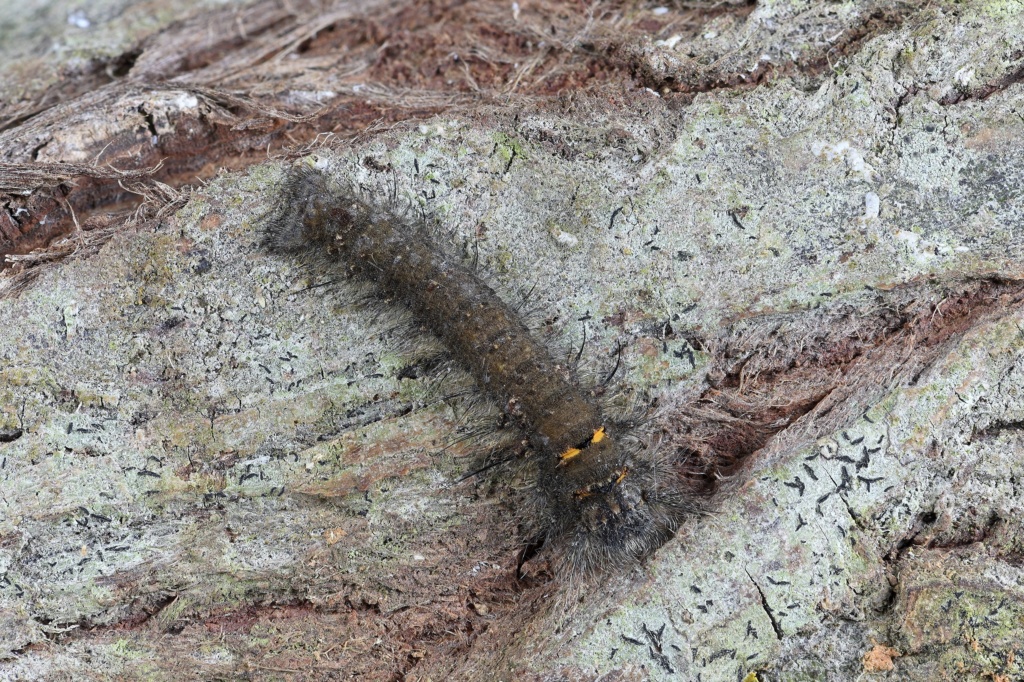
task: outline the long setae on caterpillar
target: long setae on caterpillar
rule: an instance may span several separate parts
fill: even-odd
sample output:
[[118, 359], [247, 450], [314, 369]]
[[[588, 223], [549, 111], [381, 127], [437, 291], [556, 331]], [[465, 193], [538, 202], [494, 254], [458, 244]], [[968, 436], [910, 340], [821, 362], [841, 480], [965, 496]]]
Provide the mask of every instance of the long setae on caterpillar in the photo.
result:
[[607, 417], [594, 395], [582, 388], [571, 365], [555, 361], [547, 348], [536, 340], [519, 314], [468, 266], [439, 247], [422, 221], [414, 219], [394, 199], [378, 204], [357, 188], [303, 162], [287, 171], [279, 206], [266, 223], [265, 246], [272, 252], [294, 255], [313, 267], [374, 282], [383, 297], [404, 302], [419, 322], [432, 332], [524, 434], [534, 459], [545, 543], [557, 553], [562, 568], [578, 575], [631, 564], [653, 551], [674, 533], [684, 515], [700, 507], [655, 450], [630, 437], [628, 424]]

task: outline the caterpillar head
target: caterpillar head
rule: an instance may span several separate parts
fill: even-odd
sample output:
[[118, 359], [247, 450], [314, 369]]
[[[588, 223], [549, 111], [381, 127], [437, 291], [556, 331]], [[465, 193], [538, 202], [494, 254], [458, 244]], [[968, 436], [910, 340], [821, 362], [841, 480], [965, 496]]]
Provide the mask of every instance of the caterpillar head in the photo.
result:
[[553, 471], [541, 478], [541, 487], [552, 511], [549, 537], [561, 557], [561, 570], [574, 574], [588, 574], [604, 568], [634, 564], [662, 545], [676, 530], [683, 516], [694, 509], [672, 479], [672, 474], [658, 457], [657, 448], [638, 448], [614, 430], [600, 427], [583, 447], [567, 449], [560, 455]]

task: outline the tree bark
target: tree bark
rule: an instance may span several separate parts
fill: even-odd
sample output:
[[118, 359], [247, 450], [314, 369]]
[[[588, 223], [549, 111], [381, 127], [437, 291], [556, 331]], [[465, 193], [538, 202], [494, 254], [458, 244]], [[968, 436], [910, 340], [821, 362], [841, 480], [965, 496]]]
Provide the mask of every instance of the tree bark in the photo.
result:
[[[15, 679], [794, 680], [798, 679], [1009, 680], [1024, 676], [1024, 488], [1024, 308], [1024, 189], [1024, 6], [1017, 2], [704, 3], [262, 2], [230, 7], [118, 2], [88, 10], [61, 1], [4, 27], [5, 75], [0, 83], [0, 250], [6, 258], [0, 317], [0, 674]], [[471, 261], [506, 299], [526, 289], [538, 336], [599, 383], [614, 371], [617, 400], [646, 409], [646, 434], [669, 460], [722, 473], [711, 514], [694, 518], [640, 567], [576, 581], [561, 575], [535, 535], [529, 476], [516, 458], [494, 467], [493, 437], [497, 412], [457, 367], [435, 360], [443, 349], [394, 302], [263, 252], [259, 226], [280, 198], [282, 171], [294, 161], [319, 164], [384, 201], [394, 192], [430, 223], [442, 247]]]

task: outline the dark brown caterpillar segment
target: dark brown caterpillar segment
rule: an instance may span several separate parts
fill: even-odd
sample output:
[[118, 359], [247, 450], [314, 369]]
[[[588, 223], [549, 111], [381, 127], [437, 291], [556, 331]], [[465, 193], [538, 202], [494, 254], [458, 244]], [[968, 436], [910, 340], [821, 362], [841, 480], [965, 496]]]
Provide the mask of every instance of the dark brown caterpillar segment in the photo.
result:
[[565, 545], [569, 566], [588, 571], [606, 563], [638, 559], [661, 544], [674, 530], [686, 505], [666, 482], [657, 461], [623, 446], [620, 428], [606, 419], [595, 401], [581, 390], [569, 367], [554, 361], [547, 349], [536, 341], [518, 315], [474, 272], [438, 248], [425, 228], [391, 206], [377, 206], [365, 201], [360, 192], [333, 183], [329, 177], [305, 164], [292, 169], [284, 185], [282, 205], [268, 225], [266, 240], [271, 251], [304, 254], [322, 266], [338, 268], [375, 282], [385, 295], [402, 300], [425, 325], [436, 334], [473, 375], [481, 388], [501, 402], [504, 410], [528, 436], [538, 461], [538, 487], [546, 501], [549, 541]]

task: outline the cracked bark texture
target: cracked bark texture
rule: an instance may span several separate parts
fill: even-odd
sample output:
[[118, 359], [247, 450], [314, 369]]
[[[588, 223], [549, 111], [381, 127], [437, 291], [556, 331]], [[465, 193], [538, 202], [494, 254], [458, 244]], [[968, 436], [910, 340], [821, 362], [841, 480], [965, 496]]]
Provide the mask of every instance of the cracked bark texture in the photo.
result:
[[[1024, 4], [1017, 2], [783, 2], [746, 3], [256, 3], [234, 6], [110, 2], [91, 11], [60, 2], [2, 25], [6, 73], [0, 85], [0, 249], [8, 256], [0, 351], [0, 675], [14, 679], [795, 680], [1013, 680], [1024, 676], [1024, 309], [1024, 142]], [[368, 306], [347, 282], [310, 281], [299, 265], [261, 254], [257, 226], [272, 204], [284, 164], [306, 155], [382, 193], [393, 186], [435, 222], [446, 247], [479, 261], [502, 292], [530, 289], [539, 324], [558, 353], [584, 344], [582, 369], [604, 375], [621, 347], [623, 392], [658, 399], [653, 419], [665, 449], [738, 463], [714, 516], [693, 519], [641, 568], [587, 585], [565, 584], [539, 557], [517, 569], [528, 538], [517, 516], [525, 483], [511, 465], [459, 482], [487, 458], [486, 440], [462, 440], [472, 383], [424, 370], [437, 348], [387, 305]]]

